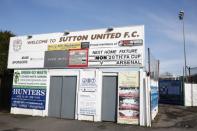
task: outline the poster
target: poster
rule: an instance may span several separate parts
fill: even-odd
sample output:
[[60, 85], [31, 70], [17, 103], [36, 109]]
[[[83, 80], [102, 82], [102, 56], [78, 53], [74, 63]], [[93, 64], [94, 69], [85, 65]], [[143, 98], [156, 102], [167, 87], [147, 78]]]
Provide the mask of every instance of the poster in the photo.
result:
[[95, 93], [87, 92], [80, 92], [79, 95], [79, 99], [80, 97], [79, 102], [79, 114], [82, 115], [96, 115], [96, 95]]
[[139, 122], [139, 72], [120, 72], [118, 78], [119, 76], [119, 84], [118, 95], [119, 99], [118, 110], [118, 123], [131, 124], [138, 124]]
[[47, 79], [47, 70], [15, 70], [14, 73], [13, 81], [13, 85], [11, 101], [11, 107], [23, 108], [28, 109], [33, 109], [44, 110], [45, 108], [46, 95]]
[[78, 106], [78, 113], [81, 115], [96, 115], [97, 96], [97, 82], [96, 71], [94, 70], [82, 70], [80, 74], [80, 85], [79, 89]]

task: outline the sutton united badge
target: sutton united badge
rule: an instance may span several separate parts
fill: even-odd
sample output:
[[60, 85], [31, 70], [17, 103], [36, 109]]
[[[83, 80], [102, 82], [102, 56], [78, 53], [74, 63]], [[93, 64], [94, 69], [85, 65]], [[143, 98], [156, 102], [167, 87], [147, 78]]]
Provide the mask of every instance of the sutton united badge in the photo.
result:
[[22, 45], [22, 40], [18, 39], [17, 39], [13, 41], [13, 50], [15, 51], [19, 51], [21, 49]]

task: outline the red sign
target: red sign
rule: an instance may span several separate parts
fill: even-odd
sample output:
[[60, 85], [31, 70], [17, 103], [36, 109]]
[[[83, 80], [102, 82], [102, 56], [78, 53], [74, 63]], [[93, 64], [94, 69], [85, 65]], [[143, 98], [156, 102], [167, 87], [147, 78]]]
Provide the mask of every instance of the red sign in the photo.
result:
[[88, 49], [70, 49], [69, 52], [69, 62], [68, 66], [71, 67], [87, 67], [88, 65]]

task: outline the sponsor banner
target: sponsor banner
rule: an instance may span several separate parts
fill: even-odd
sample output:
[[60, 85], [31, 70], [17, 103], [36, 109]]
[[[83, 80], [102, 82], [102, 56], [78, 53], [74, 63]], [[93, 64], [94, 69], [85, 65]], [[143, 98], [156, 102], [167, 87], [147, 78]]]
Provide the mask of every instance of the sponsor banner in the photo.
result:
[[150, 80], [150, 90], [151, 88], [150, 96], [151, 94], [150, 98], [151, 96], [150, 100], [150, 104], [151, 114], [152, 120], [153, 120], [158, 112], [159, 97], [159, 87], [158, 89], [159, 85], [158, 87], [158, 81], [152, 80]]
[[[44, 34], [28, 36], [19, 36], [10, 38], [9, 55], [8, 64], [8, 68], [44, 68], [44, 52], [47, 51], [61, 50], [78, 49], [90, 49], [90, 54], [98, 50], [98, 52], [103, 50], [100, 48], [108, 48], [106, 49], [115, 48], [120, 48], [137, 49], [137, 52], [129, 53], [128, 54], [120, 52], [116, 54], [93, 54], [89, 56], [90, 62], [89, 66], [132, 66], [143, 66], [144, 60], [143, 61], [144, 49], [144, 26], [130, 26], [132, 27], [127, 27], [115, 28], [109, 32], [105, 31], [108, 29], [86, 30], [88, 31], [69, 32], [68, 34], [62, 33], [58, 33]], [[17, 61], [17, 63], [25, 63], [25, 61], [22, 61], [21, 58], [23, 56], [31, 57], [36, 56], [43, 59], [39, 61], [33, 61], [29, 64], [16, 64], [12, 61]]]
[[48, 51], [59, 50], [63, 50], [76, 49], [80, 49], [81, 47], [81, 43], [79, 42], [73, 42], [75, 43], [71, 43], [57, 44], [49, 44], [48, 47]]
[[33, 109], [44, 110], [45, 108], [46, 89], [38, 89], [41, 87], [34, 87], [34, 89], [31, 87], [22, 87], [24, 88], [13, 87], [12, 93], [11, 104], [12, 107], [23, 108], [29, 109]]
[[92, 70], [84, 70], [80, 72], [80, 84], [79, 88], [78, 107], [78, 113], [82, 115], [96, 115], [96, 108], [97, 88], [96, 71]]
[[119, 87], [118, 92], [119, 102], [118, 107], [118, 123], [131, 124], [139, 124], [139, 72], [120, 72], [118, 76], [119, 80]]
[[88, 65], [88, 50], [86, 49], [80, 49], [76, 50], [76, 49], [74, 50], [69, 50], [69, 67], [87, 67]]
[[68, 66], [68, 51], [47, 51], [45, 52], [44, 67], [52, 68], [59, 67], [64, 67], [64, 68]]
[[135, 48], [129, 47], [123, 47], [121, 48], [107, 48], [89, 49], [88, 64], [88, 66], [93, 67], [100, 67], [104, 66], [109, 67], [117, 66], [121, 67], [122, 66], [137, 67], [141, 67], [144, 65], [143, 62], [143, 51], [142, 47], [133, 47]]
[[158, 111], [159, 96], [158, 86], [151, 85], [151, 110], [152, 118], [153, 120]]
[[20, 108], [33, 109], [44, 110], [45, 108], [46, 95], [47, 79], [48, 81], [47, 74], [47, 70], [16, 70], [14, 71], [13, 84], [12, 95], [11, 102], [11, 106], [14, 107]]

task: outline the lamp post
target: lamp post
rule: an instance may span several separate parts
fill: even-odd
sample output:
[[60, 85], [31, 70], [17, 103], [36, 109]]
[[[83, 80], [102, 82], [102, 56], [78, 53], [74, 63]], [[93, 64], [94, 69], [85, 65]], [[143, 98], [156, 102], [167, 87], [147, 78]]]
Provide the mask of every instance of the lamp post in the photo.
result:
[[187, 81], [187, 68], [186, 70], [187, 66], [186, 59], [186, 55], [185, 42], [185, 35], [184, 22], [184, 12], [182, 9], [179, 13], [179, 20], [183, 21], [182, 22], [183, 38], [184, 50], [184, 65], [185, 75], [184, 75], [186, 79], [186, 83]]

